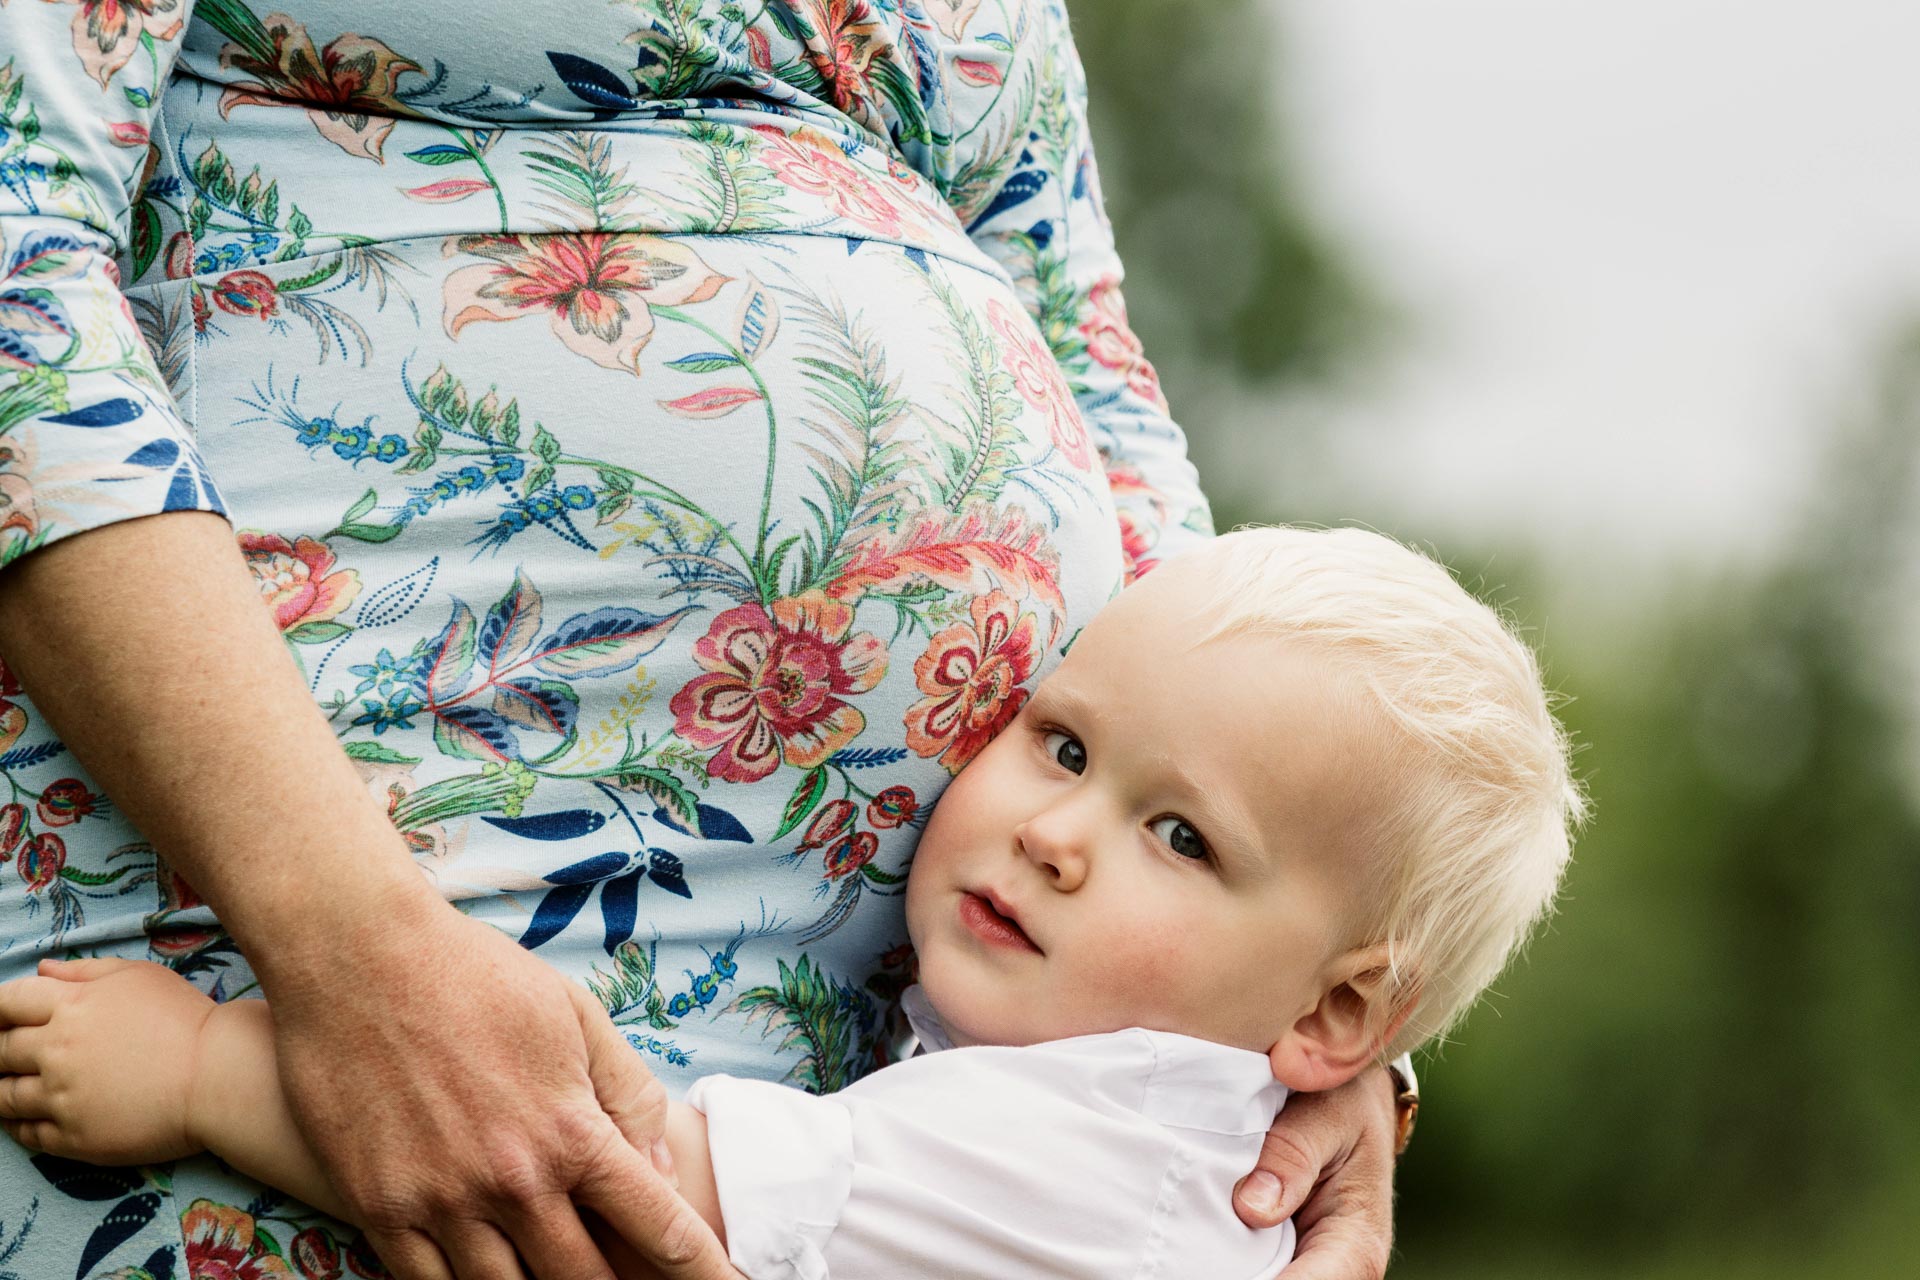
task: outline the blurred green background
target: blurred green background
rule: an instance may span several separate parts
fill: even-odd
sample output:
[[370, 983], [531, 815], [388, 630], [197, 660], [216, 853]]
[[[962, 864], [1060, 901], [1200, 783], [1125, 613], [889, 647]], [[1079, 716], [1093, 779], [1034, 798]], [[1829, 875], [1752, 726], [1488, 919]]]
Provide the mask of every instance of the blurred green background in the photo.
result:
[[[1273, 420], [1300, 461], [1253, 499], [1236, 492], [1216, 505], [1221, 527], [1248, 520], [1353, 520], [1435, 547], [1463, 576], [1535, 630], [1594, 804], [1556, 919], [1453, 1043], [1421, 1064], [1428, 1105], [1401, 1174], [1395, 1277], [1872, 1277], [1920, 1275], [1920, 1118], [1920, 824], [1912, 718], [1915, 472], [1920, 448], [1920, 295], [1913, 325], [1890, 324], [1862, 359], [1876, 385], [1833, 406], [1778, 553], [1729, 569], [1566, 566], [1516, 540], [1409, 527], [1401, 512], [1356, 507], [1314, 471], [1327, 454], [1308, 422]], [[1244, 425], [1225, 430], [1232, 404], [1309, 387], [1335, 396], [1387, 360], [1403, 317], [1388, 280], [1313, 216], [1268, 84], [1279, 61], [1274, 7], [1249, 0], [1080, 0], [1075, 28], [1092, 84], [1096, 133], [1134, 318], [1188, 432], [1203, 476], [1229, 474], [1248, 448]]]

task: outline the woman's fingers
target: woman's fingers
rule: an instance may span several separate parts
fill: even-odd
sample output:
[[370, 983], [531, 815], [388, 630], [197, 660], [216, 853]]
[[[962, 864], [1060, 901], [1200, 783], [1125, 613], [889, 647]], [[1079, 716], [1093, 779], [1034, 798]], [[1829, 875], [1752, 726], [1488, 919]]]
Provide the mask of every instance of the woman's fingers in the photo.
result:
[[365, 1232], [367, 1241], [396, 1280], [454, 1280], [454, 1275], [439, 1247], [428, 1236], [416, 1231], [382, 1232], [369, 1227]]
[[40, 1026], [50, 1021], [59, 1002], [70, 990], [67, 985], [51, 978], [35, 976], [20, 979], [0, 985], [0, 1025], [19, 1026]]
[[[571, 1200], [564, 1195], [554, 1195], [535, 1205], [517, 1217], [507, 1219], [503, 1228], [521, 1254], [526, 1270], [538, 1280], [613, 1280], [613, 1273], [598, 1246], [594, 1243]], [[460, 1270], [461, 1280], [466, 1280], [466, 1271]]]
[[1376, 1224], [1340, 1217], [1326, 1217], [1301, 1236], [1294, 1258], [1286, 1268], [1287, 1280], [1380, 1280], [1385, 1275], [1390, 1253], [1390, 1239], [1378, 1233]]
[[1295, 1260], [1288, 1268], [1288, 1280], [1381, 1280], [1391, 1249], [1393, 1099], [1385, 1071], [1371, 1071], [1333, 1091], [1293, 1095], [1265, 1139], [1257, 1168], [1235, 1191], [1235, 1210], [1250, 1227], [1270, 1227], [1292, 1216], [1300, 1238]]
[[613, 1232], [624, 1239], [668, 1280], [741, 1280], [713, 1232], [690, 1205], [657, 1173], [649, 1159], [624, 1143], [612, 1145], [596, 1169], [576, 1190], [579, 1204], [597, 1214]]
[[37, 1075], [0, 1075], [0, 1120], [43, 1120], [51, 1116], [49, 1098], [42, 1078]]
[[458, 1224], [457, 1228], [443, 1230], [437, 1241], [453, 1272], [461, 1280], [527, 1280], [513, 1245], [489, 1223], [475, 1221]]

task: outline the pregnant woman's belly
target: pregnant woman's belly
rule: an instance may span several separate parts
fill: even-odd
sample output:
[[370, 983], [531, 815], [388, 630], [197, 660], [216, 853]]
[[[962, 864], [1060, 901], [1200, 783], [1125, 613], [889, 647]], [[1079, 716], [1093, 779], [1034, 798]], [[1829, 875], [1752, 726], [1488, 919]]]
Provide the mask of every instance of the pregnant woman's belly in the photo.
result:
[[[168, 97], [166, 150], [148, 192], [157, 248], [128, 294], [228, 504], [263, 593], [337, 733], [444, 895], [593, 987], [676, 1092], [696, 1074], [723, 1070], [835, 1088], [869, 1067], [885, 1040], [880, 1014], [905, 973], [900, 888], [920, 824], [945, 783], [1007, 719], [1120, 579], [1115, 517], [1068, 391], [1012, 290], [918, 175], [785, 119], [743, 114], [588, 132], [470, 130], [389, 120], [378, 165], [291, 107], [222, 103], [218, 88], [183, 82]], [[65, 946], [157, 953], [229, 996], [250, 982], [244, 963], [108, 804], [45, 798], [93, 790], [71, 757], [56, 753], [26, 772], [21, 877], [0, 884], [8, 973]], [[46, 729], [28, 706], [28, 748]]]

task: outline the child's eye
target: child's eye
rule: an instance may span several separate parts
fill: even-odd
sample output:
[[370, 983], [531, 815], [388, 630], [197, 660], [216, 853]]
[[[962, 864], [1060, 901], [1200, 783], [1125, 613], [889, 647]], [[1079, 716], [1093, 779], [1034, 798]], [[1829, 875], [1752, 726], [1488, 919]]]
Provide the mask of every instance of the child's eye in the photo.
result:
[[1209, 855], [1209, 850], [1203, 837], [1188, 823], [1176, 817], [1170, 816], [1154, 820], [1149, 828], [1177, 854], [1185, 858], [1204, 861]]
[[1087, 764], [1086, 752], [1082, 744], [1068, 734], [1056, 731], [1045, 734], [1044, 745], [1049, 754], [1064, 768], [1076, 775], [1084, 772]]

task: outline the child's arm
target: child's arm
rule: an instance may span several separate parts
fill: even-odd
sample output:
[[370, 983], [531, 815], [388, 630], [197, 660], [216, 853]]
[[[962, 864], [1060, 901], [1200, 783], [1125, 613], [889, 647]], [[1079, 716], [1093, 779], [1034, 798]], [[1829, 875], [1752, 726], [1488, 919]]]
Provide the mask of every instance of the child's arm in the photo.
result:
[[[244, 1000], [216, 1005], [178, 975], [159, 965], [125, 960], [43, 961], [39, 976], [0, 986], [0, 1070], [18, 1078], [0, 1088], [0, 1122], [23, 1145], [95, 1164], [134, 1164], [173, 1159], [207, 1149], [247, 1176], [285, 1191], [343, 1220], [347, 1212], [294, 1122], [278, 1077], [271, 1012], [262, 1001]], [[725, 1241], [701, 1115], [677, 1102], [671, 1108], [666, 1136], [679, 1177], [680, 1192]]]
[[13, 1106], [5, 1108], [9, 1132], [22, 1144], [60, 1156], [101, 1164], [150, 1163], [210, 1150], [236, 1169], [340, 1217], [345, 1209], [294, 1123], [278, 1080], [271, 1015], [263, 1001], [243, 1000], [217, 1005], [168, 968], [145, 962], [101, 959], [41, 963], [38, 976], [0, 987], [0, 1022], [8, 1047], [5, 1069], [22, 1075]]

